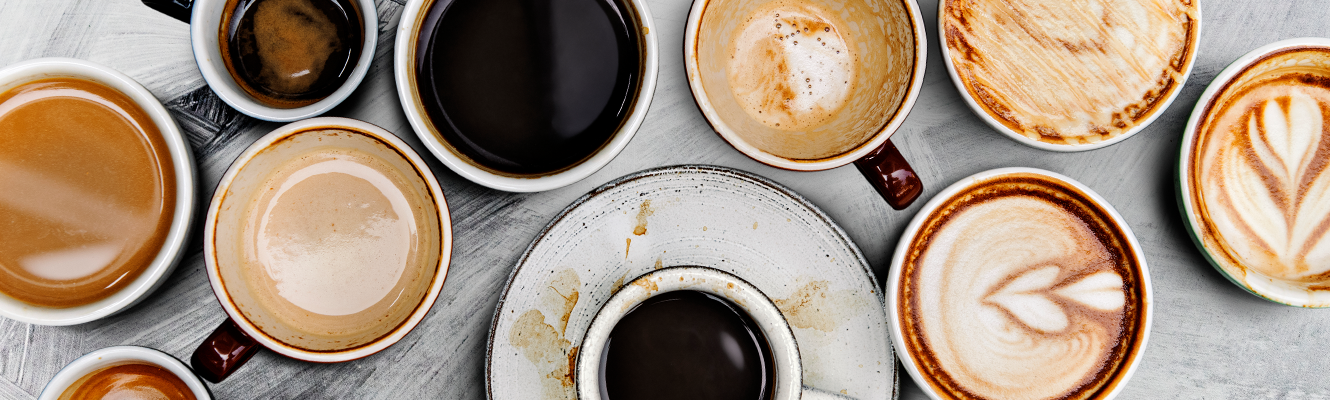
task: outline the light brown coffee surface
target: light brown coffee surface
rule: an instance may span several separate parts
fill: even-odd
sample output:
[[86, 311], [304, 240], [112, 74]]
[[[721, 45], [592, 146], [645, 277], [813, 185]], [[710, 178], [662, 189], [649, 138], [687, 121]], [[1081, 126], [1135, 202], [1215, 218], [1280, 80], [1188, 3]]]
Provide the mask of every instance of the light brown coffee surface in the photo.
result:
[[88, 304], [115, 294], [139, 276], [158, 254], [169, 231], [175, 209], [175, 177], [171, 156], [161, 133], [143, 110], [124, 94], [98, 83], [74, 78], [49, 78], [23, 84], [0, 94], [0, 292], [35, 306], [62, 308]]
[[1267, 56], [1235, 77], [1207, 107], [1205, 119], [1198, 127], [1191, 168], [1192, 199], [1200, 213], [1202, 240], [1217, 253], [1216, 260], [1235, 277], [1255, 273], [1277, 280], [1325, 286], [1330, 282], [1330, 168], [1330, 48], [1298, 48]]
[[963, 88], [989, 115], [1017, 133], [1039, 141], [1054, 144], [1088, 144], [1110, 139], [1130, 130], [1159, 110], [1160, 106], [1180, 85], [1193, 59], [1200, 13], [1196, 0], [946, 0], [942, 24], [951, 62]]
[[1107, 213], [1076, 189], [1038, 174], [1013, 174], [990, 179], [958, 193], [931, 214], [912, 243], [905, 261], [899, 307], [907, 348], [931, 386], [948, 399], [1102, 399], [1103, 389], [1119, 380], [1140, 341], [1144, 295], [1136, 259], [1130, 253], [1123, 231], [1113, 225]]
[[192, 400], [197, 399], [185, 382], [172, 372], [159, 366], [145, 363], [129, 363], [104, 368], [93, 372], [82, 378], [65, 390], [59, 398], [61, 400]]

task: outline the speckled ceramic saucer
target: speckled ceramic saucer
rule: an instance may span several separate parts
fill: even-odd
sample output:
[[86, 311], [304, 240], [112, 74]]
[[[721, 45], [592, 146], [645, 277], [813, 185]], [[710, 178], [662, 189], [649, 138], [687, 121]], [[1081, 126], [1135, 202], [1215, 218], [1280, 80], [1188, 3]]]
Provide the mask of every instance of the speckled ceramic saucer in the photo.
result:
[[881, 288], [859, 250], [830, 218], [801, 196], [767, 179], [736, 170], [709, 166], [676, 166], [638, 172], [613, 181], [578, 199], [551, 222], [527, 249], [507, 282], [492, 321], [486, 364], [487, 394], [490, 399], [575, 399], [573, 370], [579, 343], [597, 311], [621, 285], [642, 274], [665, 266], [704, 265], [739, 276], [770, 296], [792, 326], [803, 360], [804, 384], [866, 400], [896, 398], [898, 379]]

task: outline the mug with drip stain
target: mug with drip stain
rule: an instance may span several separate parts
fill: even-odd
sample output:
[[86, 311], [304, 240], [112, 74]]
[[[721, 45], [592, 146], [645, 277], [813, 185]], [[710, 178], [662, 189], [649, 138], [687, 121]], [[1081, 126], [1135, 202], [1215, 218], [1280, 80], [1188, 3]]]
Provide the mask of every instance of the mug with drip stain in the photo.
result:
[[688, 18], [684, 45], [686, 71], [693, 97], [708, 122], [724, 140], [752, 159], [777, 168], [800, 171], [821, 171], [853, 163], [884, 199], [896, 210], [907, 208], [923, 190], [921, 181], [889, 139], [900, 127], [920, 93], [926, 60], [926, 42], [921, 14], [915, 0], [853, 0], [848, 2], [815, 0], [695, 0]]

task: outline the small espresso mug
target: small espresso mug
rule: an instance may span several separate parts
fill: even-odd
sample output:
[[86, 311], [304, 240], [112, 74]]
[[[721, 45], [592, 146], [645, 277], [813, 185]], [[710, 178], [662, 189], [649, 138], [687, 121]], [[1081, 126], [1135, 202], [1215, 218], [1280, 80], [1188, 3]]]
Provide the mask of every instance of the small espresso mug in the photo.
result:
[[[328, 65], [335, 68], [351, 68], [350, 72], [333, 92], [311, 103], [303, 101], [294, 106], [287, 107], [258, 100], [245, 90], [228, 68], [222, 50], [227, 44], [221, 42], [223, 23], [236, 8], [239, 0], [144, 0], [145, 4], [163, 13], [190, 24], [191, 44], [198, 67], [209, 87], [225, 102], [240, 112], [258, 119], [279, 122], [289, 122], [321, 115], [335, 107], [352, 94], [367, 73], [374, 56], [378, 30], [378, 17], [374, 0], [350, 0], [357, 9], [362, 29], [359, 55], [346, 66]], [[307, 69], [291, 75], [297, 79], [302, 74], [321, 73]], [[283, 50], [289, 56], [296, 54], [300, 49], [291, 48]], [[285, 28], [294, 29], [295, 24], [269, 24], [280, 25]]]
[[619, 321], [640, 304], [655, 296], [675, 291], [688, 290], [702, 292], [726, 299], [749, 315], [765, 337], [773, 358], [772, 381], [774, 385], [771, 398], [775, 400], [825, 400], [848, 399], [845, 396], [803, 386], [803, 372], [798, 346], [789, 323], [770, 298], [746, 281], [734, 275], [713, 268], [693, 266], [678, 266], [656, 270], [641, 276], [626, 284], [605, 303], [595, 316], [585, 335], [576, 358], [575, 389], [579, 400], [602, 400], [602, 359], [611, 333]]
[[288, 124], [259, 139], [241, 154], [221, 179], [207, 213], [204, 240], [205, 268], [214, 293], [228, 317], [198, 348], [190, 361], [201, 377], [218, 383], [244, 364], [261, 346], [293, 359], [322, 363], [344, 362], [373, 355], [403, 339], [429, 313], [443, 286], [450, 260], [452, 235], [448, 209], [441, 188], [426, 163], [405, 143], [391, 133], [372, 124], [345, 118], [321, 117]]
[[51, 379], [38, 397], [39, 400], [54, 400], [61, 399], [63, 394], [72, 387], [84, 383], [84, 378], [103, 369], [122, 365], [141, 364], [159, 367], [168, 371], [185, 384], [196, 400], [208, 400], [212, 398], [203, 382], [183, 363], [170, 355], [154, 349], [136, 346], [116, 346], [97, 350], [80, 357], [67, 365]]
[[773, 167], [798, 171], [821, 171], [853, 163], [889, 205], [898, 210], [908, 207], [924, 189], [921, 181], [889, 138], [898, 131], [914, 104], [921, 88], [927, 56], [927, 42], [921, 13], [915, 0], [854, 0], [850, 1], [804, 0], [785, 2], [770, 0], [695, 0], [689, 13], [684, 42], [684, 61], [691, 92], [703, 115], [720, 137], [748, 157]]

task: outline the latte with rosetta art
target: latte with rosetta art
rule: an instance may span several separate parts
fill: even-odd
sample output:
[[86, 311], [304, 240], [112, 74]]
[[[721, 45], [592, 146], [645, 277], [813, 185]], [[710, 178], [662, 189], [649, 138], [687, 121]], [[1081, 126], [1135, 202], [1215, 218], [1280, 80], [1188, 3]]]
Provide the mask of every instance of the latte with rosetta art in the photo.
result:
[[1132, 251], [1124, 230], [1117, 226], [1110, 214], [1084, 193], [1069, 184], [1047, 176], [1028, 173], [1003, 174], [974, 184], [940, 204], [920, 228], [903, 263], [899, 310], [905, 346], [926, 381], [944, 399], [1103, 399], [1123, 380], [1143, 344], [1146, 304], [1141, 262]]
[[1129, 131], [1160, 110], [1181, 86], [1193, 60], [1198, 37], [1200, 10], [1196, 0], [947, 0], [941, 14], [943, 34], [956, 77], [963, 83], [963, 88], [987, 114], [1016, 133], [1037, 141], [1061, 145], [1088, 144], [1108, 140]]
[[1240, 278], [1256, 274], [1278, 281], [1314, 288], [1330, 286], [1330, 180], [1330, 92], [1330, 48], [1296, 48], [1274, 53], [1248, 67], [1223, 88], [1207, 108], [1204, 122], [1198, 127], [1191, 168], [1192, 198], [1203, 226], [1198, 235], [1212, 252], [1216, 262], [1233, 276]]

